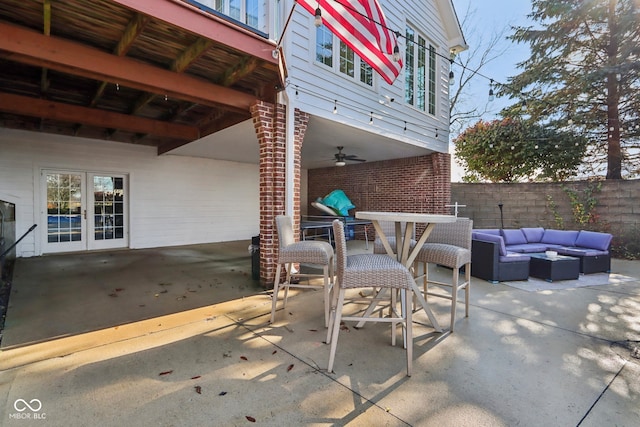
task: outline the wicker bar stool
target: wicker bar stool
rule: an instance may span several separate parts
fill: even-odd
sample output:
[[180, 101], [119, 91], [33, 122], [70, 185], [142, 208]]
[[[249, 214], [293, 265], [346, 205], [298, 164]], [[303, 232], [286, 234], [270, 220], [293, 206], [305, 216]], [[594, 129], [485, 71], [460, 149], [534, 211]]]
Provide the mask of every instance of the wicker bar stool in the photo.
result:
[[[279, 290], [284, 288], [283, 309], [286, 305], [289, 288], [302, 288], [323, 289], [324, 299], [325, 328], [329, 326], [329, 315], [331, 295], [334, 279], [334, 249], [328, 242], [316, 241], [295, 241], [291, 216], [280, 215], [275, 218], [279, 241], [278, 261], [272, 299], [271, 323], [274, 322]], [[323, 277], [324, 281], [322, 285], [301, 284], [291, 283], [291, 271], [293, 263], [303, 263], [321, 267], [323, 271], [322, 275], [309, 273], [296, 273], [296, 277]], [[286, 268], [286, 277], [284, 283], [280, 284], [281, 270], [284, 264]]]
[[[395, 330], [397, 324], [401, 324], [403, 328], [407, 362], [407, 376], [411, 376], [413, 351], [411, 295], [413, 295], [412, 286], [414, 280], [410, 271], [394, 258], [381, 254], [362, 254], [346, 256], [346, 242], [343, 222], [334, 219], [333, 226], [336, 249], [337, 278], [334, 287], [330, 320], [327, 342], [331, 344], [328, 371], [332, 373], [340, 328], [340, 322], [345, 321], [368, 322], [384, 322], [392, 324], [392, 345], [395, 345]], [[391, 308], [389, 316], [374, 316], [372, 312], [368, 317], [358, 316], [343, 316], [343, 308], [346, 298], [346, 290], [361, 289], [377, 289], [373, 296], [387, 305], [391, 299]], [[401, 314], [395, 310], [395, 294], [399, 289], [401, 298]], [[362, 303], [363, 298], [359, 295], [354, 300]], [[383, 294], [388, 291], [392, 292], [390, 297]], [[372, 302], [372, 298], [365, 298], [363, 301]]]

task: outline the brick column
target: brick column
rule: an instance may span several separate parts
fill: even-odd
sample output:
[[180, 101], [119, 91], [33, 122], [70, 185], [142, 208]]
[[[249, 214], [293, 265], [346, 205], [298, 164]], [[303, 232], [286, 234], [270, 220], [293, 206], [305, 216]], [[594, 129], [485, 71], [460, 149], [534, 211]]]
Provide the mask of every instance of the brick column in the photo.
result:
[[[277, 231], [274, 221], [276, 215], [285, 213], [286, 189], [286, 107], [280, 104], [272, 104], [260, 101], [251, 107], [251, 114], [258, 139], [260, 154], [260, 181], [259, 185], [260, 201], [260, 281], [266, 287], [272, 287], [274, 279], [278, 248]], [[300, 162], [302, 142], [309, 118], [308, 114], [296, 110], [295, 118], [294, 149], [294, 175], [293, 180], [294, 202], [293, 212], [294, 230], [295, 235], [299, 236], [300, 210]]]

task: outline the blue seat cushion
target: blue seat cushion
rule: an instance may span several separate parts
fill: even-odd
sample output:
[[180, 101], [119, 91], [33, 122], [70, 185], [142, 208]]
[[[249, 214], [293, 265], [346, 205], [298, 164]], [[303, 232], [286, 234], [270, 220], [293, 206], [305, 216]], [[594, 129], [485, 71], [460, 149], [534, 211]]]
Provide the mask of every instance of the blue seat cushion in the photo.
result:
[[540, 243], [528, 243], [526, 244], [512, 245], [508, 245], [507, 248], [508, 251], [522, 253], [537, 253], [544, 252], [548, 249], [548, 245]]
[[541, 242], [543, 235], [544, 235], [545, 229], [541, 227], [531, 227], [527, 228], [521, 228], [522, 231], [526, 238], [527, 242], [532, 243], [537, 243]]
[[515, 245], [524, 244], [528, 243], [526, 238], [522, 230], [518, 229], [501, 229], [501, 233], [507, 246]]
[[572, 230], [564, 230], [546, 229], [543, 235], [541, 242], [544, 243], [570, 247], [575, 246], [575, 242], [579, 232]]
[[509, 252], [505, 255], [501, 255], [499, 259], [500, 262], [520, 262], [529, 261], [530, 259], [531, 258], [527, 255], [521, 254], [519, 253]]
[[583, 257], [581, 256], [599, 256], [608, 255], [608, 251], [604, 251], [596, 249], [585, 248], [579, 247], [561, 247], [563, 248], [558, 248], [557, 252], [562, 255]]
[[587, 248], [596, 249], [603, 251], [607, 251], [609, 247], [610, 243], [612, 239], [612, 235], [608, 233], [595, 232], [589, 231], [581, 230], [578, 235], [575, 242], [575, 246]]

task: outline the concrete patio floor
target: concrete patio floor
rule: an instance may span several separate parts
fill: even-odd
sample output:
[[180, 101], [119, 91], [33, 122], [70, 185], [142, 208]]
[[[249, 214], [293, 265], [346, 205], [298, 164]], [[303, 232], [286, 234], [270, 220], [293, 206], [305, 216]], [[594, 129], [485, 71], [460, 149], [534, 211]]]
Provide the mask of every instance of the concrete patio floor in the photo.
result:
[[[369, 325], [356, 330], [351, 323], [340, 333], [334, 373], [326, 373], [329, 352], [323, 320], [321, 291], [294, 291], [285, 310], [279, 309], [275, 324], [269, 325], [271, 295], [252, 280], [248, 241], [169, 248], [47, 256], [17, 260], [0, 351], [0, 426], [173, 426], [300, 425], [407, 426], [640, 426], [640, 361], [637, 350], [640, 339], [640, 261], [613, 260], [613, 271], [635, 280], [572, 289], [531, 292], [472, 278], [470, 318], [464, 318], [460, 309], [454, 333], [435, 333], [423, 312], [416, 313], [413, 377], [405, 377], [405, 353], [401, 346], [391, 347], [389, 325]], [[448, 326], [449, 300], [429, 298], [441, 326]], [[432, 274], [449, 277], [451, 271], [434, 267]], [[349, 242], [350, 251], [363, 251], [361, 242]]]

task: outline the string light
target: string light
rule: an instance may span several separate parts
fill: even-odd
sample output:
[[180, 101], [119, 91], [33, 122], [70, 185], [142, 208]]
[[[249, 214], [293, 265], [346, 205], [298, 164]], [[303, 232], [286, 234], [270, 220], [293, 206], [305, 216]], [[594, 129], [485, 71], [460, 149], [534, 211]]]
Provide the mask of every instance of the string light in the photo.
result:
[[439, 135], [438, 133], [438, 129], [436, 127], [435, 130], [435, 138], [437, 139]]
[[521, 110], [524, 112], [528, 110], [526, 109], [528, 109], [526, 100], [523, 100], [521, 106]]
[[[450, 69], [449, 76], [449, 84], [450, 86], [454, 85], [455, 81], [455, 77], [454, 73], [452, 69]], [[450, 59], [450, 67], [452, 67], [454, 62], [454, 60], [452, 59]]]
[[318, 3], [318, 6], [315, 11], [314, 20], [314, 24], [316, 27], [320, 27], [322, 24], [322, 13]]
[[372, 125], [374, 124], [373, 116], [373, 112], [371, 112], [369, 124]]
[[488, 100], [489, 102], [493, 102], [495, 99], [495, 97], [493, 89], [493, 79], [491, 79], [490, 82], [490, 86]]
[[404, 127], [403, 132], [405, 132], [406, 134], [407, 128], [407, 123], [408, 122], [404, 121]]

